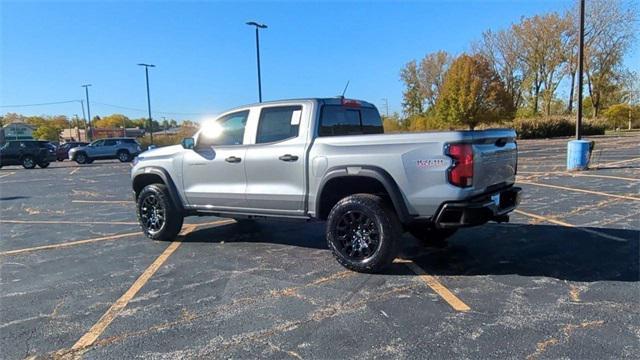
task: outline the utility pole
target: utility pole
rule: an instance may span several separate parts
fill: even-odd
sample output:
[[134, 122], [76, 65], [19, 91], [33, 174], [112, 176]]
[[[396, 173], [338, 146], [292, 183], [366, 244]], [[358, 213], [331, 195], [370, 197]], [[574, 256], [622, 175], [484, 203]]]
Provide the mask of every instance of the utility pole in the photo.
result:
[[149, 78], [148, 71], [149, 67], [154, 67], [156, 66], [152, 64], [148, 64], [140, 63], [139, 66], [144, 66], [145, 68], [146, 84], [147, 93], [148, 113], [148, 119], [150, 135], [150, 144], [153, 145], [153, 126], [151, 114], [150, 99]]
[[245, 23], [250, 26], [255, 26], [256, 49], [257, 61], [258, 88], [259, 98], [259, 102], [262, 102], [261, 79], [260, 55], [259, 46], [259, 29], [263, 29], [267, 28], [267, 24], [262, 24], [253, 21]]
[[389, 99], [385, 98], [380, 99], [383, 100], [383, 103], [386, 109], [386, 116], [388, 119], [389, 115], [389, 111], [388, 100]]
[[585, 11], [585, 0], [580, 0], [580, 11], [579, 18], [580, 16], [579, 35], [578, 72], [578, 88], [577, 111], [576, 134], [576, 140], [581, 140], [582, 110], [583, 88], [583, 73], [584, 51], [584, 33]]
[[85, 84], [81, 86], [85, 88], [86, 100], [87, 104], [88, 124], [88, 128], [84, 130], [86, 135], [88, 131], [87, 139], [88, 137], [89, 142], [91, 142], [93, 138], [93, 129], [91, 125], [91, 118], [90, 109], [89, 96], [88, 87], [92, 86], [90, 84]]

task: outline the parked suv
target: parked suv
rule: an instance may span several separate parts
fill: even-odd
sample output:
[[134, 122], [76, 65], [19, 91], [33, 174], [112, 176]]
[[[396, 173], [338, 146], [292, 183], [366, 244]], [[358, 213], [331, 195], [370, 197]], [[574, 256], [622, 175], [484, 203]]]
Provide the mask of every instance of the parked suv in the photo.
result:
[[130, 161], [142, 151], [140, 145], [134, 138], [108, 138], [95, 141], [86, 146], [79, 146], [69, 150], [68, 154], [68, 158], [75, 161], [79, 164], [86, 164], [91, 163], [95, 160], [110, 159], [118, 159], [122, 162], [126, 162]]
[[69, 150], [81, 146], [85, 146], [89, 144], [86, 142], [67, 142], [58, 146], [56, 151], [57, 161], [63, 161], [68, 158], [69, 154]]
[[21, 165], [26, 169], [32, 169], [37, 165], [43, 168], [49, 167], [50, 162], [56, 161], [55, 147], [47, 142], [46, 141], [24, 140], [12, 140], [4, 144], [0, 149], [0, 167], [12, 165]]
[[516, 132], [506, 129], [396, 134], [385, 134], [379, 113], [373, 105], [363, 101], [334, 98], [278, 101], [240, 107], [224, 113], [213, 122], [205, 123], [194, 137], [184, 139], [182, 145], [164, 147], [147, 151], [139, 156], [132, 170], [132, 185], [137, 205], [137, 215], [145, 235], [153, 239], [172, 240], [179, 233], [186, 215], [212, 215], [236, 218], [285, 218], [326, 221], [326, 237], [329, 249], [343, 266], [356, 271], [376, 272], [392, 262], [400, 245], [402, 232], [407, 231], [424, 242], [441, 242], [461, 227], [481, 225], [489, 221], [508, 222], [508, 214], [518, 205], [520, 188], [515, 187], [517, 160]]

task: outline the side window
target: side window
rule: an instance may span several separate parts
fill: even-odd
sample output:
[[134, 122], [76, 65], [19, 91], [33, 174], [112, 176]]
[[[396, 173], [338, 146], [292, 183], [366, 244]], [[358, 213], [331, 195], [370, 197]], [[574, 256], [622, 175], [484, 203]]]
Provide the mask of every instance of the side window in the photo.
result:
[[90, 145], [94, 146], [99, 147], [104, 145], [104, 140], [98, 140], [94, 142]]
[[302, 106], [287, 106], [285, 107], [276, 107], [264, 108], [261, 110], [256, 139], [256, 144], [280, 141], [298, 136], [299, 126]]
[[197, 148], [206, 148], [217, 145], [219, 146], [230, 145], [239, 145], [243, 144], [243, 140], [245, 128], [249, 111], [249, 110], [227, 115], [213, 123], [205, 125], [200, 133]]
[[374, 108], [367, 107], [359, 108], [348, 108], [341, 106], [327, 105], [323, 107], [322, 112], [319, 130], [319, 136], [335, 136], [350, 135], [373, 134], [380, 134], [384, 133], [381, 119], [378, 111]]
[[361, 117], [363, 130], [364, 134], [380, 134], [384, 133], [382, 121], [377, 109], [373, 108], [361, 108]]
[[115, 146], [117, 142], [115, 141], [117, 140], [112, 140], [108, 139], [110, 140], [105, 140], [103, 145], [106, 146]]
[[320, 136], [328, 136], [349, 135], [362, 134], [359, 111], [355, 109], [346, 109], [341, 106], [323, 106], [322, 115], [319, 133]]

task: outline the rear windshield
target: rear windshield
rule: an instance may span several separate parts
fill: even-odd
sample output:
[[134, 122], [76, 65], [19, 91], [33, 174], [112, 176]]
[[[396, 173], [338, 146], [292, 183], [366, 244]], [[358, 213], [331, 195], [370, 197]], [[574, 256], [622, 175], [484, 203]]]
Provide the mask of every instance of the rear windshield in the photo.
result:
[[368, 134], [381, 134], [384, 132], [381, 118], [376, 108], [368, 107], [356, 108], [352, 108], [336, 105], [325, 105], [322, 109], [319, 131], [319, 136], [338, 136]]

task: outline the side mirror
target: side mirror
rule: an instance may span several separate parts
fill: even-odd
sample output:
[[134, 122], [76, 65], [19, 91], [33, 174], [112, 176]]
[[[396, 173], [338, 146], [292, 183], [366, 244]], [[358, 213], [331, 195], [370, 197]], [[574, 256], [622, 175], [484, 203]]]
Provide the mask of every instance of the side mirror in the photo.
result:
[[188, 138], [184, 138], [181, 143], [183, 148], [186, 149], [194, 149], [195, 145], [195, 141], [194, 138], [190, 137]]

